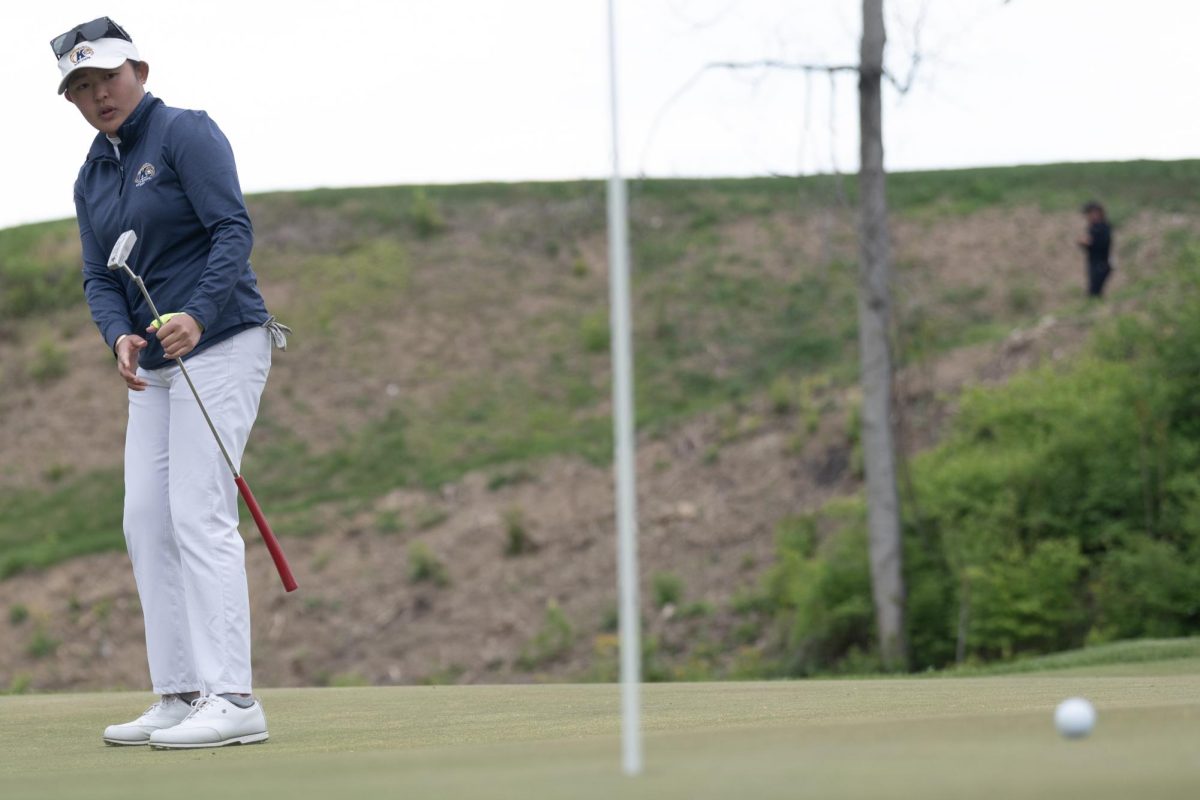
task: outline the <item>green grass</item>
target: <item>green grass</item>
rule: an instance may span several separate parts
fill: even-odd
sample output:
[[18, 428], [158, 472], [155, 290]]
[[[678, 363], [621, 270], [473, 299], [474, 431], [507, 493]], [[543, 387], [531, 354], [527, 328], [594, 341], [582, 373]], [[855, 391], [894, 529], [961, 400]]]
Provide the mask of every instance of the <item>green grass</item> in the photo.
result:
[[0, 324], [17, 319], [51, 311], [82, 302], [78, 233], [73, 221], [61, 220], [0, 230]]
[[[1200, 717], [1200, 657], [1125, 665], [1122, 675], [1038, 673], [999, 677], [651, 685], [644, 688], [645, 773], [634, 779], [620, 774], [618, 689], [612, 685], [478, 686], [266, 690], [262, 693], [273, 733], [267, 744], [211, 751], [166, 752], [102, 746], [99, 735], [105, 723], [128, 717], [151, 697], [124, 693], [0, 697], [0, 785], [6, 798], [125, 798], [169, 785], [171, 797], [323, 798], [327, 797], [664, 798], [955, 798], [1127, 797], [1191, 798], [1200, 776], [1194, 745]], [[1052, 710], [1060, 700], [1077, 693], [1091, 698], [1100, 713], [1097, 729], [1086, 741], [1063, 741], [1053, 729]]]
[[944, 674], [967, 676], [999, 675], [1054, 671], [1087, 671], [1099, 668], [1123, 670], [1135, 665], [1157, 662], [1155, 669], [1191, 669], [1190, 662], [1200, 658], [1200, 637], [1132, 640], [1116, 642], [1002, 663], [954, 668]]
[[47, 492], [0, 491], [0, 580], [24, 568], [46, 566], [68, 558], [102, 550], [123, 548], [121, 495], [123, 482], [119, 471], [111, 470], [63, 480]]

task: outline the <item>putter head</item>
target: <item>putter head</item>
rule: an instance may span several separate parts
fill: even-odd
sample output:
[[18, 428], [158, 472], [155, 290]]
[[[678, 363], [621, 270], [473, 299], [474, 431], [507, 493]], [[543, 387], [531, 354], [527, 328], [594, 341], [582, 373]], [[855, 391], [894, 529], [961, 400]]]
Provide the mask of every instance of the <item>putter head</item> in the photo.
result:
[[112, 249], [108, 260], [107, 265], [110, 270], [117, 270], [127, 268], [127, 259], [131, 252], [137, 240], [137, 236], [134, 230], [130, 229], [121, 234], [118, 238]]

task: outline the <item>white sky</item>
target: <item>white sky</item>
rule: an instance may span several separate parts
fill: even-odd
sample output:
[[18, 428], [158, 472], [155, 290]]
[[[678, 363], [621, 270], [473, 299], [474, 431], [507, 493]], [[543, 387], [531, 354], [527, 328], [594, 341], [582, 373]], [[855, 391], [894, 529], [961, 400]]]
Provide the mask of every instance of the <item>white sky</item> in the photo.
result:
[[[232, 140], [245, 192], [328, 186], [602, 177], [609, 167], [605, 0], [353, 0], [277, 3], [217, 0], [195, 3], [57, 0], [52, 3], [11, 3], [4, 8], [10, 39], [0, 56], [5, 82], [0, 227], [73, 215], [71, 184], [95, 131], [55, 92], [59, 75], [48, 41], [74, 25], [106, 13], [128, 29], [152, 69], [148, 88], [170, 105], [206, 109]], [[1200, 3], [1164, 0], [887, 0], [890, 64], [905, 73], [914, 22], [924, 10], [921, 44], [928, 57], [912, 93], [885, 95], [885, 145], [888, 168], [897, 170], [1078, 160], [1170, 159], [1200, 156], [1200, 117], [1195, 103], [1200, 69]], [[860, 0], [619, 0], [622, 162], [627, 175], [686, 176], [793, 174], [857, 168], [856, 94], [853, 77], [839, 78], [831, 101], [828, 79], [793, 73], [706, 73], [680, 93], [708, 62], [765, 59], [852, 64], [857, 58]]]

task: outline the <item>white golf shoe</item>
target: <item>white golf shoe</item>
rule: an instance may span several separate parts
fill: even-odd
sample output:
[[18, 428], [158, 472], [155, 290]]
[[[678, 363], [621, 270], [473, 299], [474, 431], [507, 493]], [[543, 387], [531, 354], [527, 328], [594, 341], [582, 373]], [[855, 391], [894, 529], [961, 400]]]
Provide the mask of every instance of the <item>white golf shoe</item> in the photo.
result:
[[190, 712], [182, 721], [172, 727], [156, 730], [150, 735], [149, 744], [154, 749], [180, 749], [217, 747], [234, 744], [246, 744], [264, 741], [268, 738], [267, 725], [261, 703], [256, 698], [253, 705], [248, 708], [242, 708], [216, 694], [210, 694], [193, 701]]
[[174, 695], [153, 704], [139, 718], [126, 723], [107, 726], [102, 737], [106, 743], [112, 745], [147, 745], [154, 732], [175, 726], [184, 720], [192, 711], [191, 705]]

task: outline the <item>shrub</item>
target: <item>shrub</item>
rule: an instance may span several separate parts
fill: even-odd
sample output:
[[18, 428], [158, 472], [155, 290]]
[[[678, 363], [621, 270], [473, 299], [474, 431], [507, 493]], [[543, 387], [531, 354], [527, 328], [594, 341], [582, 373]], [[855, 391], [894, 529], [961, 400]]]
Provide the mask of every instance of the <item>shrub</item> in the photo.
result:
[[655, 574], [652, 579], [652, 586], [655, 605], [661, 609], [668, 605], [677, 605], [683, 597], [683, 583], [681, 578], [671, 573], [660, 572]]
[[580, 340], [585, 351], [589, 353], [603, 353], [609, 349], [610, 338], [609, 322], [607, 312], [602, 310], [586, 314], [580, 319], [579, 326]]
[[606, 633], [616, 633], [619, 628], [619, 622], [620, 618], [617, 604], [613, 603], [606, 606], [602, 612], [601, 617], [600, 630]]
[[815, 518], [790, 518], [777, 528], [777, 561], [764, 578], [767, 605], [773, 612], [781, 654], [781, 668], [788, 675], [808, 675], [834, 665], [851, 650], [870, 651], [874, 641], [869, 568], [866, 545], [865, 509], [859, 503], [845, 506], [832, 506], [827, 510], [845, 523], [835, 534], [819, 540], [816, 535], [819, 520]]
[[1126, 549], [1106, 554], [1100, 562], [1094, 586], [1097, 617], [1094, 640], [1102, 641], [1147, 636], [1160, 638], [1184, 636], [1200, 629], [1200, 561], [1194, 545], [1191, 552], [1184, 553], [1171, 541], [1140, 538], [1136, 540]]
[[[1119, 317], [1099, 332], [1090, 351], [1069, 368], [1047, 367], [1014, 378], [1003, 388], [977, 388], [962, 395], [957, 418], [939, 446], [916, 459], [911, 467], [913, 492], [903, 520], [907, 625], [913, 668], [941, 667], [954, 662], [1007, 659], [1120, 638], [1182, 636], [1200, 632], [1200, 388], [1200, 267], [1187, 263], [1171, 288], [1141, 318]], [[779, 524], [776, 561], [759, 592], [740, 601], [748, 613], [772, 615], [778, 628], [771, 654], [783, 673], [806, 674], [872, 663], [874, 637], [865, 525], [861, 512], [837, 517], [829, 506], [816, 519], [788, 518]], [[851, 442], [858, 426], [852, 415]]]
[[425, 544], [415, 541], [409, 548], [408, 552], [409, 568], [409, 578], [412, 583], [428, 582], [438, 587], [444, 587], [450, 584], [447, 572], [444, 566], [433, 554]]
[[22, 624], [28, 619], [29, 615], [27, 607], [22, 604], [13, 604], [9, 610], [9, 623], [14, 626]]
[[515, 557], [532, 552], [538, 548], [529, 534], [522, 510], [515, 506], [510, 508], [505, 512], [504, 517], [506, 535], [504, 551], [504, 555], [508, 557]]
[[324, 685], [336, 688], [347, 688], [371, 686], [371, 681], [359, 673], [351, 671], [329, 675]]
[[431, 238], [445, 230], [446, 223], [438, 207], [429, 197], [424, 189], [418, 188], [414, 190], [410, 210], [410, 221], [414, 230], [419, 238], [424, 239]]
[[392, 510], [386, 510], [378, 513], [376, 517], [376, 527], [379, 532], [385, 534], [391, 534], [405, 531], [405, 524], [399, 512]]
[[1010, 310], [1017, 314], [1026, 314], [1036, 309], [1041, 300], [1041, 293], [1037, 288], [1028, 284], [1018, 284], [1009, 288], [1007, 294], [1007, 302]]
[[769, 386], [768, 393], [771, 409], [775, 414], [784, 415], [790, 413], [796, 406], [797, 389], [791, 380], [785, 376], [778, 376]]
[[28, 372], [31, 379], [40, 384], [49, 383], [65, 376], [68, 371], [68, 361], [66, 351], [57, 345], [53, 339], [45, 338], [38, 343], [34, 357], [28, 366]]
[[712, 603], [705, 601], [697, 601], [688, 604], [681, 608], [680, 613], [680, 617], [686, 619], [695, 619], [711, 617], [715, 612], [715, 608]]
[[446, 521], [449, 517], [449, 513], [444, 509], [433, 506], [427, 506], [419, 510], [416, 515], [415, 522], [416, 529], [419, 531], [425, 531], [434, 528]]
[[38, 659], [50, 656], [54, 654], [60, 644], [60, 641], [52, 637], [44, 628], [39, 625], [34, 631], [33, 635], [26, 649], [27, 654], [33, 658]]
[[12, 678], [6, 692], [7, 694], [16, 695], [24, 694], [28, 692], [32, 685], [32, 676], [28, 673], [17, 673]]
[[562, 610], [554, 600], [547, 602], [545, 615], [540, 629], [523, 648], [517, 660], [517, 665], [520, 669], [528, 671], [545, 665], [566, 656], [573, 646], [575, 637], [573, 629]]

